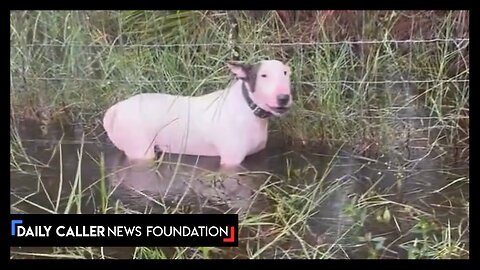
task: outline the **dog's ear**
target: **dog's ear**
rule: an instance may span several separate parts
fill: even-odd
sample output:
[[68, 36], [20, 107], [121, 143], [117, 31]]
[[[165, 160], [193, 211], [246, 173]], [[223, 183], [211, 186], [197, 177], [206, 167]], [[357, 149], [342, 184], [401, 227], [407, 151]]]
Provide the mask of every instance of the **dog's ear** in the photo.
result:
[[249, 73], [252, 68], [252, 65], [248, 64], [241, 63], [237, 63], [229, 62], [231, 63], [227, 63], [227, 65], [230, 71], [239, 79], [247, 79]]

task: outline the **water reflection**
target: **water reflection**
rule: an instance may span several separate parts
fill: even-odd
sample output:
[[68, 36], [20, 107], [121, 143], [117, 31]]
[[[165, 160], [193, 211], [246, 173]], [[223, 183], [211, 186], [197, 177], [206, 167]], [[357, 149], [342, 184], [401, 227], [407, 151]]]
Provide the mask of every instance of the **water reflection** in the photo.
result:
[[[22, 147], [13, 146], [16, 158], [10, 160], [13, 168], [21, 167], [28, 173], [11, 170], [11, 211], [31, 213], [63, 212], [72, 193], [77, 189], [83, 190], [80, 205], [68, 209], [74, 212], [91, 213], [100, 211], [101, 198], [100, 185], [104, 174], [112, 206], [118, 202], [131, 212], [144, 213], [160, 213], [172, 211], [197, 212], [203, 213], [230, 212], [248, 215], [263, 213], [275, 213], [287, 207], [305, 212], [308, 231], [303, 237], [312, 245], [320, 245], [325, 242], [334, 243], [339, 247], [336, 257], [347, 257], [346, 250], [357, 245], [359, 236], [369, 232], [379, 234], [391, 242], [407, 235], [410, 239], [413, 235], [399, 230], [409, 221], [398, 219], [389, 223], [378, 223], [367, 220], [360, 224], [357, 215], [348, 212], [353, 202], [367, 205], [372, 200], [378, 200], [373, 203], [401, 207], [408, 205], [420, 211], [430, 212], [434, 206], [440, 218], [465, 217], [465, 213], [439, 207], [453, 202], [450, 193], [455, 192], [468, 195], [468, 190], [448, 183], [460, 173], [468, 176], [467, 170], [449, 170], [445, 153], [436, 148], [429, 147], [423, 139], [428, 135], [421, 132], [410, 132], [406, 141], [403, 133], [398, 133], [397, 145], [392, 144], [392, 150], [381, 153], [374, 157], [359, 155], [355, 148], [344, 146], [307, 145], [295, 148], [279, 135], [272, 134], [266, 149], [258, 154], [248, 157], [244, 163], [245, 171], [232, 174], [219, 172], [219, 159], [210, 157], [182, 156], [163, 153], [156, 163], [131, 163], [103, 137], [95, 133], [85, 136], [81, 125], [62, 125], [53, 122], [44, 133], [37, 123], [28, 120], [16, 123], [14, 135], [19, 137]], [[394, 123], [400, 131], [408, 130], [407, 124], [414, 130], [425, 130], [418, 121], [406, 123], [401, 121]], [[397, 116], [418, 115], [420, 111], [410, 109], [398, 110]], [[385, 256], [402, 257], [401, 250], [390, 247]], [[301, 248], [299, 241], [288, 241], [288, 249]], [[364, 252], [347, 256], [365, 257]], [[104, 158], [105, 166], [101, 165], [100, 156]], [[29, 161], [18, 157], [28, 155]], [[270, 251], [272, 258], [277, 250]], [[378, 197], [373, 196], [371, 192], [377, 192]]]

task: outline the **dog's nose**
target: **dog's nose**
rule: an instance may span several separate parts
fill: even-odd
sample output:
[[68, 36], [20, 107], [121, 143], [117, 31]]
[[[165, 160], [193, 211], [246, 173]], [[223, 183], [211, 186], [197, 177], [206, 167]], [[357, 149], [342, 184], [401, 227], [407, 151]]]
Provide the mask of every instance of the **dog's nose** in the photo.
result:
[[287, 105], [290, 99], [290, 95], [286, 94], [279, 94], [281, 95], [277, 95], [277, 101], [280, 106], [284, 106]]

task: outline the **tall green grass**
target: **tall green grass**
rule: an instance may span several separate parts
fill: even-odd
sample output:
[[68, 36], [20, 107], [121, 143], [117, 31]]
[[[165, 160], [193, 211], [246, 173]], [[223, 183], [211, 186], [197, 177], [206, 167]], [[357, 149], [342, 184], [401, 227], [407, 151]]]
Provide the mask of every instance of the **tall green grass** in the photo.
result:
[[[325, 19], [326, 15], [321, 12], [309, 22], [316, 27], [302, 29], [297, 26], [286, 26], [275, 12], [266, 13], [255, 19], [247, 12], [237, 12], [233, 15], [222, 12], [151, 12], [135, 11], [113, 12], [100, 11], [82, 12], [52, 11], [11, 12], [11, 95], [15, 110], [48, 111], [47, 116], [66, 109], [82, 121], [91, 120], [116, 101], [141, 92], [160, 92], [187, 95], [199, 95], [224, 88], [230, 78], [224, 63], [234, 58], [234, 49], [239, 55], [239, 60], [250, 62], [266, 58], [276, 58], [288, 61], [293, 70], [292, 78], [296, 101], [294, 111], [285, 119], [275, 124], [293, 138], [333, 141], [363, 138], [376, 135], [358, 131], [372, 129], [372, 118], [389, 119], [394, 110], [390, 101], [396, 94], [392, 87], [406, 81], [418, 82], [416, 101], [432, 109], [432, 116], [439, 118], [443, 125], [454, 129], [460, 126], [458, 122], [468, 118], [468, 41], [454, 41], [459, 38], [469, 38], [459, 31], [459, 24], [464, 24], [465, 12], [448, 12], [442, 16], [432, 15], [430, 28], [414, 35], [413, 29], [405, 28], [412, 33], [411, 42], [394, 41], [398, 39], [395, 26], [406, 20], [402, 13], [358, 12], [351, 20], [362, 18], [361, 24], [352, 29], [334, 28]], [[307, 31], [313, 36], [307, 40], [296, 38]], [[238, 29], [232, 27], [230, 16], [235, 16]], [[344, 39], [337, 37], [336, 32], [343, 33]], [[426, 17], [419, 16], [419, 22]]]
[[[86, 128], [96, 125], [105, 109], [119, 100], [141, 92], [159, 92], [183, 95], [199, 95], [224, 88], [230, 78], [224, 63], [234, 59], [237, 53], [241, 61], [252, 62], [267, 58], [286, 60], [292, 67], [292, 80], [295, 102], [293, 110], [284, 118], [272, 120], [272, 128], [280, 131], [294, 142], [317, 141], [334, 144], [343, 143], [358, 145], [363, 149], [376, 145], [387, 148], [398, 141], [398, 128], [393, 127], [400, 111], [415, 106], [427, 107], [427, 115], [419, 118], [433, 119], [435, 128], [443, 132], [429, 144], [440, 144], [445, 148], [460, 148], [463, 154], [469, 150], [469, 105], [468, 12], [458, 11], [416, 13], [399, 11], [393, 12], [367, 11], [363, 12], [321, 11], [317, 12], [123, 11], [11, 11], [11, 115], [13, 119], [38, 118], [44, 125], [58, 117], [80, 122]], [[439, 226], [436, 215], [414, 206], [401, 203], [370, 188], [360, 196], [344, 198], [346, 206], [340, 211], [352, 221], [334, 241], [310, 234], [307, 221], [316, 214], [315, 207], [345, 188], [340, 181], [326, 183], [319, 171], [310, 176], [302, 169], [288, 168], [288, 177], [279, 184], [267, 186], [259, 191], [274, 202], [275, 208], [271, 213], [247, 216], [240, 224], [247, 232], [239, 249], [178, 248], [174, 249], [134, 248], [126, 257], [154, 259], [177, 258], [339, 258], [346, 256], [346, 249], [361, 250], [357, 257], [382, 258], [392, 256], [391, 249], [404, 249], [408, 258], [445, 258], [468, 257], [468, 244], [464, 240], [469, 231], [465, 221]], [[32, 174], [39, 183], [35, 194], [19, 195], [12, 192], [12, 196], [44, 212], [53, 213], [83, 213], [82, 204], [91, 199], [91, 188], [97, 190], [100, 197], [98, 211], [119, 213], [131, 211], [110, 200], [105, 181], [108, 177], [103, 158], [94, 158], [101, 176], [92, 184], [84, 184], [80, 167], [85, 161], [92, 158], [83, 152], [83, 139], [77, 157], [76, 173], [69, 183], [60, 169], [58, 192], [52, 197], [46, 190], [40, 170], [53, 164], [41, 164], [26, 153], [18, 134], [16, 125], [11, 125], [11, 171]], [[102, 248], [58, 248], [39, 251], [14, 251], [12, 257], [29, 256], [63, 258], [106, 258], [111, 255]], [[388, 241], [381, 235], [371, 235], [368, 228], [372, 222], [407, 231], [405, 237]], [[47, 205], [39, 205], [29, 198], [44, 192], [49, 199]], [[468, 200], [462, 197], [458, 203], [468, 215]], [[458, 176], [452, 183], [469, 181]], [[57, 144], [56, 150], [62, 154], [62, 144]]]

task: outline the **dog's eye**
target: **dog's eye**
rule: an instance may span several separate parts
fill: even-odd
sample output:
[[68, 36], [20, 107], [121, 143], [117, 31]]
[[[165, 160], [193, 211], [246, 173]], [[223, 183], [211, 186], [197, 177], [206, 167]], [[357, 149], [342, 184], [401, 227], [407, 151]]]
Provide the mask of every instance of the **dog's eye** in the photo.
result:
[[284, 75], [287, 75], [287, 71], [284, 71]]
[[268, 76], [266, 74], [262, 74], [261, 77], [266, 78]]

